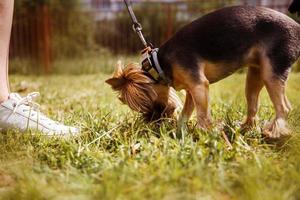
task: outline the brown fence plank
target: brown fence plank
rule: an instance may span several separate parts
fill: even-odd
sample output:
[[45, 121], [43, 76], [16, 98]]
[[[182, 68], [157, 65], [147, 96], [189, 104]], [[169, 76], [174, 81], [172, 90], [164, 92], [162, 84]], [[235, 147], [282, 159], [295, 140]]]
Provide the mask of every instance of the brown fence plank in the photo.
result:
[[[22, 58], [31, 59], [39, 62], [45, 73], [50, 73], [53, 60], [53, 52], [58, 50], [52, 48], [53, 33], [64, 35], [66, 38], [71, 30], [66, 29], [69, 22], [64, 16], [64, 13], [55, 13], [51, 14], [48, 6], [40, 6], [35, 9], [29, 9], [23, 13], [15, 13], [15, 17], [13, 25], [11, 44], [11, 49], [10, 58]], [[157, 30], [152, 31], [151, 40], [158, 46], [172, 36], [177, 29], [174, 19], [178, 19], [178, 15], [189, 18], [190, 21], [193, 17], [199, 16], [224, 5], [224, 2], [230, 1], [210, 0], [203, 0], [200, 5], [199, 1], [186, 1], [186, 6], [182, 6], [184, 2], [168, 3], [150, 3], [142, 7], [147, 14], [154, 12], [162, 16], [162, 22], [156, 22], [162, 24], [162, 26], [157, 26]], [[107, 12], [96, 10], [88, 10], [77, 14], [82, 15], [91, 14], [95, 16], [105, 16], [102, 20], [97, 20], [98, 45], [105, 47], [116, 53], [136, 52], [136, 50], [141, 48], [140, 44], [137, 38], [132, 39], [134, 34], [132, 31], [130, 21], [124, 24], [118, 25], [112, 20], [114, 16], [121, 14], [125, 17], [129, 17], [124, 10], [117, 13], [113, 10]], [[272, 0], [268, 7], [282, 11], [286, 11], [290, 2], [289, 0], [276, 1]], [[244, 0], [239, 1], [232, 1], [231, 5], [241, 4], [248, 5], [250, 1]], [[265, 1], [258, 0], [254, 1], [259, 6]], [[149, 37], [149, 32], [145, 29], [145, 35]], [[218, 7], [211, 7], [215, 5]]]

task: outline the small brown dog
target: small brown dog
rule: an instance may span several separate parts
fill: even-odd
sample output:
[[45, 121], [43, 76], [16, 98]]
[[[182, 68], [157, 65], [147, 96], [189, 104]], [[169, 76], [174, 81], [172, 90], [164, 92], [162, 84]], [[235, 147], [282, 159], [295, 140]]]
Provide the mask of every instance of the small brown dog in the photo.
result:
[[113, 75], [113, 78], [107, 80], [106, 83], [110, 84], [114, 90], [119, 92], [119, 100], [125, 104], [126, 104], [133, 110], [138, 112], [143, 113], [144, 117], [147, 121], [152, 121], [157, 120], [163, 116], [168, 117], [173, 117], [175, 109], [183, 107], [181, 101], [178, 97], [173, 89], [166, 86], [162, 86], [158, 84], [152, 79], [147, 76], [147, 72], [143, 71], [139, 64], [135, 63], [131, 63], [124, 68], [120, 60]]
[[285, 93], [286, 81], [292, 65], [300, 57], [300, 25], [286, 15], [267, 8], [244, 6], [237, 6], [218, 10], [202, 17], [184, 27], [160, 48], [157, 55], [155, 70], [164, 81], [156, 78], [147, 70], [135, 64], [131, 64], [123, 69], [119, 66], [113, 77], [106, 81], [115, 90], [120, 92], [120, 100], [134, 110], [143, 113], [147, 116], [160, 115], [165, 113], [171, 115], [179, 102], [170, 88], [173, 87], [177, 90], [186, 90], [186, 98], [183, 110], [179, 120], [179, 126], [182, 127], [188, 121], [195, 107], [197, 112], [197, 120], [199, 128], [206, 129], [212, 126], [209, 104], [209, 84], [214, 83], [230, 75], [244, 66], [248, 67], [246, 86], [246, 96], [248, 107], [248, 114], [242, 128], [255, 126], [255, 120], [258, 109], [258, 99], [261, 89], [265, 86], [273, 103], [276, 113], [275, 119], [264, 127], [264, 134], [272, 138], [277, 138], [288, 133], [286, 126], [286, 119], [291, 107]]

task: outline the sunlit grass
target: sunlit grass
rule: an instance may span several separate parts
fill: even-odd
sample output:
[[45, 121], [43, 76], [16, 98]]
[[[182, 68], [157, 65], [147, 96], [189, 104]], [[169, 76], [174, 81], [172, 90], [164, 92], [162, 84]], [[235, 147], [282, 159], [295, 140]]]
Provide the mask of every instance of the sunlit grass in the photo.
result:
[[[210, 87], [213, 120], [225, 122], [226, 130], [234, 149], [229, 151], [219, 131], [215, 130], [207, 133], [195, 129], [195, 116], [189, 124], [189, 131], [184, 143], [172, 138], [176, 125], [174, 120], [167, 120], [161, 124], [146, 124], [134, 113], [119, 103], [116, 96], [104, 82], [108, 75], [99, 74], [95, 75], [76, 76], [64, 75], [43, 77], [33, 76], [12, 76], [12, 90], [26, 93], [38, 90], [42, 95], [40, 101], [44, 112], [56, 119], [82, 128], [82, 135], [77, 138], [63, 139], [49, 138], [36, 134], [24, 134], [9, 132], [0, 134], [0, 198], [5, 199], [155, 199], [272, 199], [300, 199], [300, 112], [299, 89], [300, 74], [292, 74], [288, 86], [288, 96], [295, 108], [288, 119], [294, 134], [289, 140], [278, 143], [270, 143], [264, 140], [259, 129], [248, 132], [244, 135], [239, 132], [239, 124], [245, 115], [244, 81], [246, 75], [235, 75]], [[273, 115], [272, 105], [265, 91], [262, 93], [259, 126], [266, 120], [270, 120]]]
[[[114, 55], [104, 50], [100, 52], [88, 53], [86, 56], [70, 58], [63, 58], [53, 59], [51, 62], [50, 72], [53, 74], [66, 74], [79, 75], [86, 74], [105, 73], [109, 73], [113, 72], [115, 66], [118, 60], [122, 60], [124, 63], [135, 62], [140, 62], [140, 57], [136, 56]], [[12, 74], [45, 74], [45, 71], [43, 67], [43, 63], [28, 59], [23, 59], [15, 58], [10, 61], [10, 65], [9, 69]]]

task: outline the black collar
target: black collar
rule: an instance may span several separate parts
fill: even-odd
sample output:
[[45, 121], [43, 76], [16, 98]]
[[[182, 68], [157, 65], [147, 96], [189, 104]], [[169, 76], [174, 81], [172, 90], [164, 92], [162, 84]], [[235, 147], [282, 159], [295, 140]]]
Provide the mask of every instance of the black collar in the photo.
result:
[[144, 51], [143, 53], [142, 68], [145, 71], [150, 75], [150, 77], [158, 83], [162, 83], [166, 85], [169, 85], [170, 82], [163, 71], [159, 62], [158, 57], [158, 53], [159, 49], [157, 48], [155, 49], [149, 49]]

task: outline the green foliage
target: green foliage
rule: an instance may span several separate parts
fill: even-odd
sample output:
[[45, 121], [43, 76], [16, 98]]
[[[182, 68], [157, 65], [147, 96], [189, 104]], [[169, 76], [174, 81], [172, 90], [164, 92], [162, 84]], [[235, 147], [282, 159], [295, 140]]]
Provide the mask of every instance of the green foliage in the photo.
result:
[[[188, 11], [182, 10], [175, 4], [166, 4], [146, 3], [134, 5], [133, 8], [136, 15], [143, 28], [143, 32], [147, 40], [155, 46], [159, 46], [161, 45], [183, 26], [196, 18], [220, 6], [220, 4], [215, 4], [215, 1], [199, 5], [198, 1], [192, 1], [187, 3]], [[132, 31], [132, 22], [126, 10], [125, 11], [117, 13], [113, 20], [101, 21], [97, 24], [96, 38], [98, 43], [114, 52], [121, 53], [135, 53], [141, 50], [143, 47], [137, 35]], [[113, 41], [118, 41], [118, 45]], [[210, 7], [202, 7], [207, 5]]]
[[[143, 28], [143, 32], [147, 40], [155, 46], [160, 46], [175, 33], [186, 24], [199, 17], [211, 11], [221, 7], [232, 5], [236, 2], [233, 0], [229, 0], [225, 1], [188, 1], [186, 8], [178, 5], [179, 4], [160, 4], [148, 2], [140, 4], [134, 4], [133, 8], [136, 15]], [[118, 53], [135, 53], [141, 50], [143, 47], [137, 35], [132, 31], [132, 22], [126, 10], [125, 11], [117, 13], [113, 20], [99, 21], [97, 28], [97, 32], [96, 36], [98, 44]], [[117, 41], [118, 45], [113, 41]]]
[[186, 4], [188, 5], [189, 11], [193, 11], [198, 8], [198, 9], [201, 8], [201, 10], [206, 11], [213, 10], [215, 9], [224, 7], [229, 6], [236, 5], [238, 2], [236, 0], [232, 0], [214, 1], [208, 1], [210, 0], [203, 1], [199, 1], [193, 0], [188, 2], [190, 3]]
[[292, 69], [292, 70], [296, 72], [300, 72], [300, 61], [299, 61], [295, 63]]
[[34, 7], [42, 5], [45, 5], [49, 4], [49, 0], [15, 0], [15, 8], [19, 11], [26, 7]]
[[59, 7], [64, 9], [71, 8], [77, 5], [78, 4], [78, 0], [15, 0], [15, 5], [17, 9], [21, 9], [25, 7], [37, 7], [42, 5], [46, 5], [57, 8]]
[[290, 14], [289, 16], [293, 18], [293, 19], [299, 23], [300, 23], [300, 16], [297, 14]]
[[16, 14], [19, 14], [20, 12], [24, 12], [28, 9], [38, 8], [41, 6], [46, 5], [52, 8], [56, 9], [65, 10], [63, 9], [67, 10], [67, 9], [72, 11], [78, 4], [79, 0], [15, 0], [15, 10], [17, 11]]
[[95, 35], [94, 19], [91, 13], [83, 13], [79, 5], [80, 5], [78, 0], [74, 1], [74, 0], [65, 1], [59, 0], [55, 0], [50, 2], [50, 8], [52, 15], [52, 24], [53, 34], [52, 43], [52, 47], [54, 54], [54, 59], [65, 57], [70, 58], [79, 57], [83, 57], [96, 48], [94, 39]]
[[[40, 20], [36, 14], [37, 10], [43, 5], [48, 5], [50, 12], [51, 45], [52, 53], [51, 58], [53, 62], [53, 73], [71, 73], [76, 74], [81, 73], [110, 72], [117, 59], [115, 55], [126, 54], [132, 54], [136, 55], [143, 47], [138, 37], [133, 31], [131, 27], [132, 23], [127, 11], [115, 13], [115, 16], [108, 16], [108, 20], [101, 20], [96, 23], [94, 13], [90, 13], [83, 12], [80, 6], [79, 0], [16, 0], [15, 23], [24, 23], [17, 29], [22, 30], [27, 27], [29, 21], [24, 20], [24, 16], [33, 16], [30, 21]], [[178, 7], [174, 5], [152, 3], [134, 4], [134, 10], [143, 27], [143, 31], [147, 39], [155, 46], [160, 46], [180, 28], [192, 20], [216, 8], [235, 4], [235, 0], [227, 0], [225, 1], [189, 1], [186, 8], [182, 10]], [[37, 51], [34, 55], [18, 55], [14, 57], [10, 70], [11, 72], [23, 74], [34, 73], [38, 74], [43, 72], [42, 62], [38, 59], [33, 58], [34, 56], [39, 57], [40, 49], [43, 44], [31, 44], [34, 46], [19, 50], [22, 54], [33, 49]], [[300, 66], [298, 62], [293, 68], [294, 71], [300, 71]], [[23, 39], [23, 32], [17, 37]], [[28, 38], [33, 38], [37, 36], [33, 34]], [[27, 35], [30, 31], [24, 29]], [[28, 45], [28, 42], [24, 42], [24, 46]], [[293, 16], [296, 20], [298, 16]], [[24, 15], [25, 12], [30, 15]], [[34, 24], [29, 27], [35, 27]]]
[[29, 133], [23, 134], [12, 131], [0, 134], [0, 199], [100, 199], [224, 199], [271, 200], [278, 199], [283, 200], [300, 199], [300, 150], [300, 129], [299, 74], [291, 74], [286, 93], [293, 105], [294, 109], [288, 118], [293, 134], [290, 139], [274, 142], [266, 141], [261, 134], [260, 128], [265, 120], [270, 120], [274, 116], [272, 105], [265, 91], [261, 95], [260, 119], [257, 128], [241, 135], [239, 125], [246, 113], [244, 91], [245, 76], [237, 74], [211, 86], [211, 96], [212, 114], [214, 121], [222, 121], [234, 149], [229, 150], [218, 129], [207, 132], [201, 131], [196, 128], [195, 116], [193, 116], [184, 142], [172, 138], [176, 130], [176, 122], [172, 119], [167, 119], [160, 124], [145, 124], [138, 114], [134, 113], [120, 103], [111, 88], [103, 82], [108, 75], [97, 74], [85, 76], [67, 76], [59, 75], [51, 77], [21, 76], [11, 76], [13, 91], [23, 90], [27, 93], [39, 88], [42, 95], [41, 102], [42, 110], [54, 118], [82, 128], [82, 135], [76, 138], [48, 138], [37, 133]]
[[[128, 14], [126, 10], [122, 12], [116, 13], [115, 19], [107, 21], [100, 21], [97, 25], [97, 29], [96, 38], [98, 43], [102, 46], [107, 48], [116, 53], [135, 53], [140, 51], [143, 47], [143, 46], [137, 35], [134, 32], [132, 28], [132, 23], [131, 19]], [[158, 4], [149, 3], [145, 3], [138, 6], [134, 6], [134, 11], [137, 17], [143, 28], [143, 32], [147, 40], [157, 46], [161, 45], [168, 37], [167, 34], [167, 27], [170, 27], [172, 29], [172, 33], [184, 24], [184, 21], [180, 21], [175, 18], [176, 14], [175, 6], [171, 6], [168, 8], [174, 9], [167, 12], [171, 12], [170, 19], [168, 19], [166, 9], [169, 7]], [[172, 24], [168, 24], [171, 20]], [[118, 42], [116, 46], [115, 40]]]
[[[57, 59], [53, 62], [52, 67], [52, 73], [55, 74], [77, 74], [75, 75], [102, 73], [111, 74], [114, 70], [116, 66], [117, 61], [120, 60], [125, 61], [125, 63], [134, 62], [139, 62], [139, 56], [132, 56], [112, 55], [109, 51], [105, 50], [98, 51], [95, 53], [88, 55], [83, 58], [81, 56], [72, 58], [63, 58]], [[10, 74], [43, 74], [42, 67], [37, 63], [30, 59], [11, 59], [9, 70]]]
[[[29, 0], [17, 0], [15, 7], [16, 11], [15, 14], [16, 23], [22, 23], [26, 25], [26, 23], [31, 23], [34, 21], [28, 19], [33, 18], [38, 18], [37, 23], [41, 18], [40, 14], [42, 7], [40, 6], [46, 5], [49, 9], [49, 14], [50, 24], [49, 22], [51, 32], [50, 35], [52, 51], [52, 59], [66, 58], [83, 57], [98, 48], [95, 45], [95, 34], [94, 19], [91, 13], [84, 13], [82, 10], [82, 3], [78, 0], [37, 0], [33, 1]], [[37, 26], [37, 24], [31, 24], [31, 27]], [[24, 12], [26, 17], [23, 19]]]
[[[54, 54], [54, 59], [62, 58], [67, 57], [67, 58], [82, 57], [88, 55], [92, 51], [96, 49], [94, 38], [94, 25], [92, 16], [88, 14], [83, 15], [82, 13], [72, 11], [68, 12], [63, 11], [63, 12], [55, 11], [52, 13], [56, 13], [54, 18], [55, 20], [53, 28], [54, 30], [54, 35], [52, 39], [52, 47]], [[65, 23], [61, 24], [62, 19]]]

